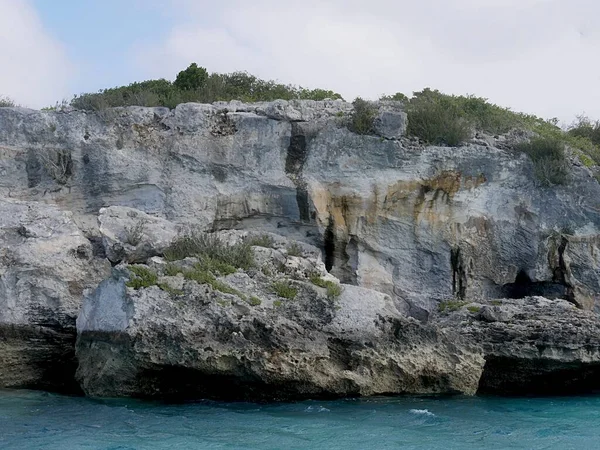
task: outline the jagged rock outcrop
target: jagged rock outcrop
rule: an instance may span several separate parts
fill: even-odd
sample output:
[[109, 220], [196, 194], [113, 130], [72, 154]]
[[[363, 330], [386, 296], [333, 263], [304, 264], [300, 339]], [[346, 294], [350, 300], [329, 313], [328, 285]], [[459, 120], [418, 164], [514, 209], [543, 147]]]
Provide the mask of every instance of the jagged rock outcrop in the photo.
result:
[[[327, 297], [325, 290], [311, 283], [302, 267], [310, 268], [311, 276], [328, 277], [320, 257], [285, 256], [285, 251], [256, 247], [259, 268], [251, 271], [240, 271], [219, 279], [221, 285], [201, 284], [182, 276], [160, 276], [158, 285], [137, 289], [126, 287], [127, 267], [120, 267], [85, 301], [78, 323], [77, 355], [79, 362], [77, 377], [86, 394], [93, 396], [127, 396], [173, 398], [280, 399], [411, 393], [425, 394], [446, 393], [474, 394], [483, 366], [483, 357], [461, 343], [455, 332], [444, 332], [401, 315], [388, 295], [346, 284], [338, 297]], [[298, 290], [294, 298], [282, 298], [272, 286], [278, 280]], [[164, 271], [165, 263], [155, 258], [148, 270]], [[279, 274], [269, 272], [283, 256], [287, 261]], [[188, 258], [182, 265], [189, 268], [194, 263]], [[161, 282], [173, 286], [165, 289]]]
[[93, 289], [110, 274], [110, 263], [94, 257], [94, 248], [75, 225], [69, 212], [62, 211], [51, 205], [0, 199], [0, 318], [0, 387], [46, 388], [54, 390], [79, 391], [73, 375], [77, 365], [74, 349], [76, 335], [75, 320], [79, 312], [84, 293], [89, 289]]
[[479, 393], [534, 395], [539, 394], [550, 395], [588, 393], [600, 390], [600, 321], [596, 313], [578, 309], [571, 303], [561, 300], [550, 300], [539, 297], [531, 297], [517, 300], [506, 299], [480, 303], [476, 302], [462, 308], [458, 311], [442, 317], [439, 323], [442, 329], [457, 331], [469, 341], [481, 345], [486, 361], [484, 370], [479, 386]]

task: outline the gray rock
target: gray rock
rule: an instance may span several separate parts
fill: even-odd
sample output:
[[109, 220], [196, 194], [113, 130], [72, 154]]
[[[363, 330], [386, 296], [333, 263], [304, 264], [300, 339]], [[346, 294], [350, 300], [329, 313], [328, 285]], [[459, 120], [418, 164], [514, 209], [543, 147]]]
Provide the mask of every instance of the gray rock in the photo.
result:
[[[319, 247], [328, 270], [346, 282], [377, 290], [393, 297], [402, 311], [424, 318], [441, 301], [454, 295], [467, 299], [538, 295], [569, 298], [585, 309], [595, 309], [600, 286], [597, 255], [600, 218], [600, 186], [585, 167], [572, 166], [569, 184], [548, 188], [537, 185], [530, 160], [511, 151], [513, 144], [527, 138], [526, 132], [486, 138], [455, 148], [421, 146], [401, 137], [406, 125], [404, 114], [394, 102], [380, 102], [377, 124], [380, 136], [357, 136], [343, 127], [343, 118], [352, 112], [352, 105], [339, 101], [280, 101], [268, 103], [183, 104], [171, 111], [164, 108], [119, 108], [98, 113], [75, 111], [58, 113], [6, 108], [0, 110], [0, 197], [55, 203], [72, 211], [78, 227], [97, 236], [97, 213], [105, 206], [130, 207], [173, 222], [215, 230], [232, 228], [272, 232]], [[55, 180], [46, 159], [68, 151], [72, 164], [66, 176]], [[108, 252], [114, 262], [132, 253], [119, 240], [117, 248]]]
[[486, 362], [479, 386], [479, 393], [508, 394], [559, 394], [587, 393], [598, 390], [600, 386], [600, 319], [597, 314], [579, 309], [572, 304], [562, 300], [550, 300], [539, 297], [531, 297], [517, 300], [503, 299], [482, 306], [479, 314], [466, 313], [467, 307], [436, 320], [442, 329], [456, 331], [473, 344], [481, 346]]
[[92, 246], [75, 225], [69, 212], [62, 211], [51, 205], [0, 199], [0, 318], [0, 387], [42, 388], [56, 390], [73, 391], [78, 389], [73, 377], [76, 364], [74, 349], [76, 331], [75, 322], [85, 293], [94, 288], [110, 273], [110, 264], [93, 258]]
[[[78, 322], [77, 356], [79, 361], [77, 376], [86, 395], [97, 397], [131, 396], [165, 398], [203, 398], [263, 400], [400, 393], [426, 394], [445, 393], [474, 394], [483, 366], [483, 357], [466, 346], [453, 332], [446, 333], [401, 315], [388, 295], [346, 284], [339, 299], [328, 299], [319, 288], [300, 280], [292, 280], [282, 275], [251, 277], [241, 271], [219, 280], [244, 294], [224, 293], [188, 280], [180, 294], [170, 293], [156, 286], [135, 290], [126, 287], [120, 273], [102, 283], [94, 293], [87, 297]], [[277, 297], [270, 286], [275, 278], [296, 287], [298, 294], [293, 300]], [[250, 295], [259, 300], [250, 301]]]
[[144, 262], [153, 256], [161, 254], [172, 242], [179, 233], [177, 226], [171, 222], [161, 218], [155, 217], [133, 208], [113, 206], [108, 208], [102, 208], [99, 213], [99, 230], [103, 238], [103, 243], [107, 257], [111, 262], [116, 263], [123, 261], [131, 263]]

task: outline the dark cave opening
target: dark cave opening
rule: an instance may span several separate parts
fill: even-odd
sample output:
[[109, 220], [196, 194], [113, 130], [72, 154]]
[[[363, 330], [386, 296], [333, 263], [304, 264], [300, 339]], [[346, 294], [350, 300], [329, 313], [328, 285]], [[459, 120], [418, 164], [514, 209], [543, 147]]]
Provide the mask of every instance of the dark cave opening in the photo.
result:
[[525, 270], [520, 270], [517, 275], [514, 282], [506, 284], [502, 288], [502, 296], [511, 299], [520, 299], [531, 296], [542, 296], [551, 299], [562, 299], [569, 300], [569, 289], [564, 283], [558, 282], [534, 282]]
[[335, 260], [335, 241], [334, 224], [333, 217], [330, 216], [327, 227], [324, 233], [323, 239], [324, 243], [323, 245], [324, 255], [326, 270], [329, 272], [333, 268]]

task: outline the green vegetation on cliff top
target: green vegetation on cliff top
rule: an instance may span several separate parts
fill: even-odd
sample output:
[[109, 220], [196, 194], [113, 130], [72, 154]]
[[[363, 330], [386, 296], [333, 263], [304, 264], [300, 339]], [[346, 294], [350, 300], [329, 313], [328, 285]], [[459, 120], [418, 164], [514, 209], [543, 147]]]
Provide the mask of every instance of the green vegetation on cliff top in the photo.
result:
[[[521, 130], [533, 133], [537, 141], [520, 149], [532, 158], [536, 172], [543, 184], [558, 184], [566, 180], [564, 146], [575, 149], [582, 163], [588, 167], [600, 165], [600, 123], [581, 115], [566, 131], [558, 126], [558, 119], [545, 120], [537, 116], [518, 112], [490, 103], [487, 99], [470, 95], [449, 95], [427, 88], [410, 96], [400, 93], [382, 96], [380, 100], [402, 102], [408, 117], [408, 134], [432, 145], [456, 146], [472, 137], [476, 131], [495, 136], [505, 134], [513, 130]], [[342, 99], [341, 95], [333, 91], [324, 89], [310, 89], [261, 79], [246, 72], [235, 72], [226, 74], [212, 73], [194, 63], [179, 73], [173, 82], [164, 79], [150, 80], [102, 90], [97, 93], [86, 93], [75, 96], [69, 103], [74, 108], [88, 110], [100, 110], [111, 107], [126, 106], [162, 106], [172, 108], [181, 103], [188, 102], [211, 103], [217, 101], [241, 100], [246, 102], [301, 99], [323, 100], [327, 98]], [[376, 111], [372, 103], [359, 98], [354, 101], [355, 111], [346, 121], [348, 128], [359, 134], [373, 134]], [[11, 101], [0, 98], [0, 106], [13, 106]]]

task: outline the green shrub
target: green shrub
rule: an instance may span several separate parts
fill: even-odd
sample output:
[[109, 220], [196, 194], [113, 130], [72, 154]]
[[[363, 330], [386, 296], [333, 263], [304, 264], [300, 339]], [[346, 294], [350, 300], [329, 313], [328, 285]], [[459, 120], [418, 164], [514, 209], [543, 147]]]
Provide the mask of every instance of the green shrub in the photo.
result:
[[183, 274], [186, 279], [194, 281], [200, 284], [206, 284], [212, 287], [213, 289], [224, 293], [233, 294], [243, 298], [243, 294], [225, 283], [218, 280], [213, 273], [206, 269], [206, 267], [201, 264], [196, 264], [193, 269], [185, 271]]
[[146, 288], [152, 286], [157, 285], [158, 281], [158, 278], [156, 273], [147, 267], [143, 266], [129, 266], [129, 271], [133, 276], [126, 284], [127, 286], [137, 290], [142, 288]]
[[279, 281], [272, 283], [271, 287], [276, 295], [283, 298], [290, 299], [294, 299], [298, 293], [298, 289], [294, 287], [290, 286], [289, 282]]
[[196, 63], [192, 63], [188, 68], [178, 73], [177, 77], [173, 84], [175, 88], [184, 91], [193, 91], [199, 89], [204, 86], [208, 78], [208, 73], [205, 68], [199, 67]]
[[568, 134], [572, 136], [585, 138], [590, 140], [596, 146], [600, 145], [600, 121], [593, 121], [584, 115], [577, 116], [576, 122], [571, 125], [568, 130]]
[[262, 301], [258, 297], [254, 296], [251, 296], [249, 300], [247, 300], [250, 305], [253, 306], [257, 306], [261, 305]]
[[273, 248], [275, 244], [274, 239], [270, 235], [264, 234], [263, 235], [253, 236], [246, 239], [246, 242], [251, 246], [258, 246], [268, 248]]
[[286, 248], [286, 252], [288, 256], [300, 257], [303, 255], [303, 251], [302, 246], [295, 242], [293, 242]]
[[590, 168], [596, 165], [596, 163], [591, 157], [586, 154], [582, 152], [581, 151], [578, 155], [580, 160], [584, 166]]
[[14, 107], [16, 106], [14, 102], [10, 98], [6, 97], [0, 96], [0, 107]]
[[183, 273], [183, 270], [176, 265], [172, 263], [168, 263], [165, 267], [165, 275], [170, 276], [176, 276], [180, 273]]
[[277, 300], [273, 301], [273, 306], [276, 307], [280, 307], [282, 306], [282, 302], [280, 300]]
[[353, 101], [354, 110], [350, 117], [348, 128], [355, 133], [363, 135], [373, 134], [374, 130], [374, 123], [377, 113], [376, 107], [370, 102], [366, 101], [359, 97]]
[[342, 292], [342, 287], [338, 284], [334, 282], [329, 280], [325, 280], [317, 275], [313, 275], [310, 277], [310, 281], [317, 286], [321, 287], [326, 289], [328, 298], [336, 298], [340, 296]]
[[214, 269], [224, 275], [235, 272], [235, 268], [249, 269], [254, 266], [254, 258], [251, 246], [248, 242], [242, 242], [232, 245], [228, 245], [224, 243], [216, 236], [208, 233], [197, 232], [193, 232], [186, 235], [181, 236], [175, 239], [171, 245], [164, 251], [164, 257], [169, 261], [175, 261], [183, 259], [187, 257], [197, 257], [206, 268], [210, 270]]
[[534, 173], [536, 178], [541, 185], [548, 186], [566, 183], [568, 175], [568, 164], [566, 159], [564, 150], [565, 146], [564, 142], [556, 138], [536, 137], [527, 142], [522, 143], [517, 146], [517, 150], [522, 152], [528, 155], [532, 161], [534, 166]]
[[443, 301], [438, 304], [438, 311], [441, 313], [456, 311], [468, 304], [468, 302], [455, 300], [445, 300], [447, 301]]
[[70, 104], [75, 108], [89, 110], [102, 110], [109, 107], [126, 106], [161, 106], [173, 108], [181, 103], [192, 102], [211, 103], [217, 101], [241, 100], [246, 102], [301, 99], [322, 100], [326, 98], [341, 99], [340, 95], [330, 90], [318, 89], [311, 89], [262, 80], [246, 72], [236, 72], [227, 74], [207, 73], [205, 69], [194, 63], [178, 74], [174, 83], [164, 79], [149, 80], [115, 88], [105, 89], [97, 93], [85, 93], [74, 97]]
[[399, 101], [404, 103], [408, 103], [409, 99], [406, 95], [400, 92], [398, 92], [392, 95], [382, 95], [380, 98], [381, 101]]
[[430, 144], [439, 145], [456, 146], [468, 139], [471, 133], [469, 121], [462, 115], [460, 110], [451, 97], [441, 95], [425, 93], [415, 93], [407, 108], [408, 124], [407, 133], [417, 137]]
[[125, 226], [125, 234], [126, 242], [132, 246], [136, 246], [142, 241], [145, 231], [146, 223], [147, 223], [145, 219], [141, 219], [137, 221], [131, 226]]
[[467, 309], [469, 312], [474, 313], [479, 313], [481, 309], [480, 307], [476, 306], [468, 306]]

